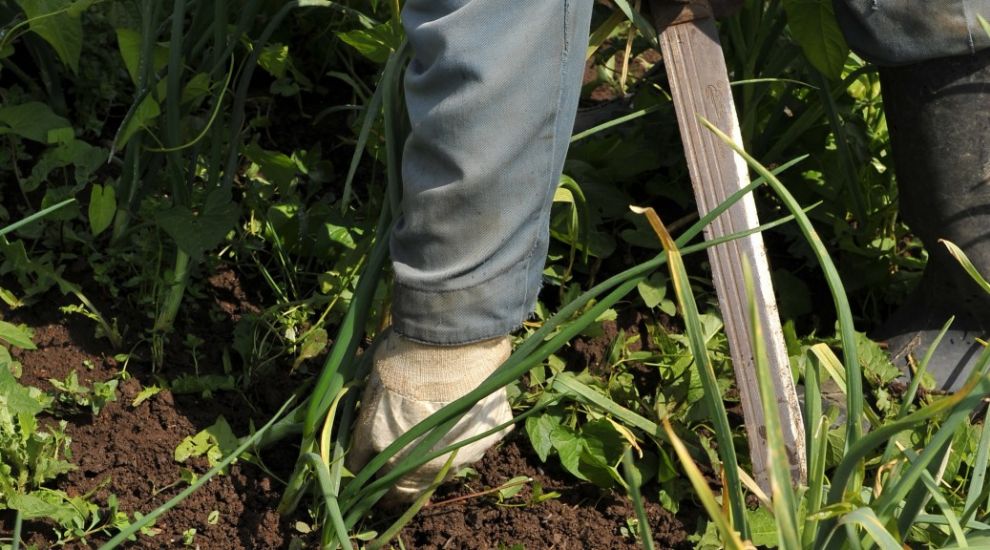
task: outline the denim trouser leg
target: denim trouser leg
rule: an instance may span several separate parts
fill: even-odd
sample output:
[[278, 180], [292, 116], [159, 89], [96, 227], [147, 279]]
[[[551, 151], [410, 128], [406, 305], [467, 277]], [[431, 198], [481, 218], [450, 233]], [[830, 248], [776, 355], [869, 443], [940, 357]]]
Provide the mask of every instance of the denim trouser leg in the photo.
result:
[[426, 343], [456, 345], [504, 335], [520, 325], [535, 306], [549, 241], [548, 218], [554, 191], [562, 169], [578, 101], [593, 0], [407, 0], [402, 16], [414, 55], [406, 74], [405, 87], [411, 127], [403, 158], [403, 211], [390, 242], [396, 278], [392, 306], [394, 330], [408, 338]]
[[880, 65], [898, 65], [945, 57], [972, 54], [990, 46], [990, 38], [980, 25], [978, 16], [990, 19], [990, 0], [833, 0], [837, 18], [850, 46], [870, 61]]

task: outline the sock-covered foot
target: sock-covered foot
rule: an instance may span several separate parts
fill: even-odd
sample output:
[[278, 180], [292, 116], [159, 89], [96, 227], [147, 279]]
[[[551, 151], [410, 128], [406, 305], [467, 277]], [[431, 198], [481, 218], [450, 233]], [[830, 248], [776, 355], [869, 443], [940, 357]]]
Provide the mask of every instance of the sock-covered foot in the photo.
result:
[[[393, 332], [389, 334], [376, 351], [373, 367], [365, 389], [352, 436], [353, 445], [347, 459], [347, 468], [355, 472], [406, 431], [444, 406], [472, 391], [507, 358], [511, 350], [509, 336], [460, 346], [432, 346], [411, 341]], [[482, 433], [510, 420], [512, 415], [504, 388], [490, 395], [476, 404], [433, 449], [439, 449]], [[386, 498], [393, 503], [411, 502], [429, 486], [447, 461], [448, 456], [441, 456], [400, 479]], [[488, 449], [508, 433], [509, 428], [460, 448], [449, 473], [453, 474], [460, 466], [479, 461]], [[383, 471], [387, 471], [405, 453], [401, 452], [390, 460]]]

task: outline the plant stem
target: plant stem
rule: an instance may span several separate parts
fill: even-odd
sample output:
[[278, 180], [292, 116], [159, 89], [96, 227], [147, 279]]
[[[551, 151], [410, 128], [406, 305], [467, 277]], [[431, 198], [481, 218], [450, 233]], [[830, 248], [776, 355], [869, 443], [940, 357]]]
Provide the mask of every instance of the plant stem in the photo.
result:
[[180, 249], [176, 254], [175, 266], [171, 281], [168, 282], [168, 288], [166, 292], [166, 297], [154, 326], [155, 332], [169, 332], [172, 328], [182, 301], [188, 281], [190, 258], [188, 254]]
[[20, 544], [22, 525], [23, 520], [21, 510], [16, 511], [14, 526], [13, 528], [11, 550], [19, 550]]

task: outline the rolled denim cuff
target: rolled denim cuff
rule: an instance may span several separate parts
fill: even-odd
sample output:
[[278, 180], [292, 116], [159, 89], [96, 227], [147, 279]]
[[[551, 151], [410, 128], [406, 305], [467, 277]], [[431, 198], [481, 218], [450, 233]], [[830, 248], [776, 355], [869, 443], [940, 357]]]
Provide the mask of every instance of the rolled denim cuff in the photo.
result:
[[[393, 330], [408, 339], [422, 343], [437, 345], [462, 345], [506, 335], [513, 331], [533, 312], [542, 279], [544, 256], [533, 254], [529, 259], [485, 282], [465, 288], [445, 290], [413, 288], [396, 281], [393, 287], [392, 308]], [[546, 252], [539, 246], [539, 252]]]
[[978, 15], [990, 19], [990, 0], [833, 0], [837, 19], [850, 47], [869, 61], [882, 66], [894, 66], [934, 59], [975, 53], [990, 46], [990, 38], [980, 25]]

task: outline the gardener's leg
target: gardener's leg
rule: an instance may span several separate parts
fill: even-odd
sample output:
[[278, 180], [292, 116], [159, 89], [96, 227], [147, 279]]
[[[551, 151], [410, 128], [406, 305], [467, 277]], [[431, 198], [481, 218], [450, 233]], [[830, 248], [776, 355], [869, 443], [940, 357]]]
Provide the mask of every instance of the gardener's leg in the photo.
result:
[[954, 315], [956, 319], [928, 368], [941, 388], [960, 388], [983, 348], [975, 339], [987, 337], [990, 330], [990, 294], [978, 287], [939, 241], [944, 239], [959, 245], [984, 276], [990, 276], [990, 49], [976, 54], [939, 59], [881, 70], [881, 80], [899, 187], [900, 210], [904, 220], [925, 245], [930, 257], [920, 285], [885, 327], [892, 356], [898, 363], [905, 363], [909, 354], [920, 360], [945, 322]]
[[[403, 153], [403, 212], [393, 234], [391, 249], [396, 278], [393, 297], [393, 332], [379, 348], [358, 421], [351, 466], [359, 465], [421, 419], [476, 387], [509, 355], [508, 333], [519, 326], [535, 305], [549, 240], [548, 221], [551, 202], [562, 169], [576, 109], [590, 24], [592, 0], [541, 0], [533, 3], [510, 0], [407, 0], [402, 16], [414, 55], [404, 81], [412, 131]], [[486, 431], [512, 417], [503, 390], [480, 402], [444, 440], [447, 444]], [[407, 497], [415, 495], [436, 474], [444, 459], [439, 459], [406, 480], [397, 489]], [[457, 464], [476, 461], [500, 436], [495, 435], [460, 450]]]
[[892, 357], [904, 367], [910, 354], [920, 360], [948, 318], [957, 317], [940, 346], [929, 368], [940, 387], [957, 388], [962, 385], [983, 347], [975, 339], [987, 337], [990, 330], [990, 296], [976, 285], [938, 240], [945, 239], [959, 245], [984, 275], [990, 275], [990, 48], [990, 38], [978, 23], [977, 14], [990, 18], [990, 0], [890, 0], [879, 4], [865, 0], [836, 0], [836, 8], [850, 44], [881, 67], [880, 73], [898, 183], [901, 216], [927, 248], [930, 258], [920, 285], [877, 335], [888, 340]]

